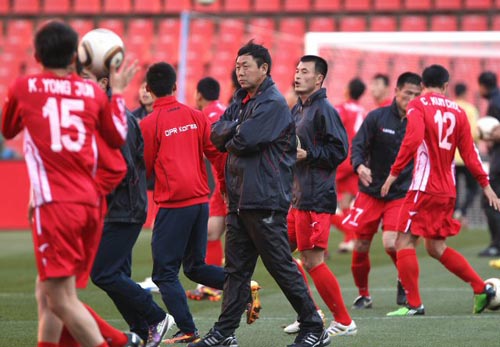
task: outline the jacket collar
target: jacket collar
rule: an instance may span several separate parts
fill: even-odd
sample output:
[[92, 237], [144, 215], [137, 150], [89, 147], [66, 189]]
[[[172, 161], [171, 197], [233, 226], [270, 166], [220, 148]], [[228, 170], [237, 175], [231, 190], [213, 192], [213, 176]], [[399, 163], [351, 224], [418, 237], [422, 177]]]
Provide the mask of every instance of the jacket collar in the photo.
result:
[[[262, 82], [254, 96], [249, 99], [254, 99], [256, 98], [266, 90], [275, 84], [271, 77], [267, 76], [265, 80]], [[236, 99], [241, 101], [248, 97], [248, 92], [242, 88], [240, 88], [240, 89], [236, 91]]]
[[298, 101], [299, 105], [303, 107], [306, 106], [310, 106], [314, 101], [328, 97], [326, 95], [326, 88], [320, 88], [320, 89], [311, 94], [306, 100], [305, 102], [302, 102], [302, 100], [299, 96]]
[[167, 95], [169, 96], [160, 97], [155, 100], [153, 105], [153, 109], [159, 107], [171, 105], [177, 103], [177, 100], [175, 96], [173, 95]]

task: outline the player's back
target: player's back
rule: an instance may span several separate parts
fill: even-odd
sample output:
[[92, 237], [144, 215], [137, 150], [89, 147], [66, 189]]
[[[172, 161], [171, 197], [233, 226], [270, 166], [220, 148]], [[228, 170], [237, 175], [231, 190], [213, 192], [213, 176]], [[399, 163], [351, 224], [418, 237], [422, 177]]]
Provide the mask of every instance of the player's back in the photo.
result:
[[346, 130], [348, 138], [350, 144], [353, 138], [359, 129], [366, 115], [366, 111], [361, 105], [356, 102], [351, 100], [341, 104], [336, 107], [337, 110]]
[[7, 103], [8, 109], [13, 105], [25, 128], [25, 155], [34, 196], [34, 203], [38, 205], [51, 202], [73, 202], [96, 205], [98, 198], [93, 177], [95, 170], [97, 151], [94, 136], [101, 115], [107, 105], [106, 95], [95, 83], [86, 81], [73, 74], [61, 77], [49, 72], [22, 77], [15, 82]]
[[422, 122], [425, 127], [423, 141], [418, 149], [415, 160], [414, 176], [410, 190], [421, 190], [429, 193], [456, 197], [454, 171], [454, 156], [456, 148], [465, 128], [470, 133], [465, 112], [453, 101], [438, 93], [428, 93], [415, 99], [408, 104], [407, 112], [409, 121], [416, 122], [411, 127], [417, 127], [421, 126], [418, 122]]
[[208, 118], [208, 119], [211, 125], [212, 124], [219, 120], [226, 108], [223, 104], [216, 100], [207, 105], [202, 111], [204, 115]]

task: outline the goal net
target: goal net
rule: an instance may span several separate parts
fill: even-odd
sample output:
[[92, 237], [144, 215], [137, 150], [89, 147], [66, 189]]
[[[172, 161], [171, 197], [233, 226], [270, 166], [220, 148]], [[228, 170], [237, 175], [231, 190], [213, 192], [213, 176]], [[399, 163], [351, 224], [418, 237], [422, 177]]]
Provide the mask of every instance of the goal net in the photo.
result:
[[[346, 87], [350, 79], [359, 76], [367, 85], [367, 91], [360, 101], [367, 110], [372, 110], [375, 106], [369, 91], [369, 84], [375, 74], [382, 73], [389, 76], [391, 89], [395, 87], [397, 78], [402, 72], [411, 71], [420, 74], [425, 67], [432, 64], [442, 64], [450, 73], [450, 83], [449, 94], [453, 98], [453, 87], [457, 82], [465, 83], [468, 87], [468, 100], [478, 107], [481, 115], [485, 114], [487, 102], [479, 96], [477, 79], [480, 73], [486, 71], [500, 72], [500, 32], [392, 32], [328, 33], [310, 32], [305, 35], [305, 53], [319, 55], [328, 61], [329, 71], [324, 85], [327, 89], [330, 101], [335, 105], [344, 101]], [[480, 194], [478, 194], [468, 215], [469, 225], [485, 226], [485, 220], [480, 204]], [[479, 145], [481, 153], [486, 154], [484, 143]], [[464, 193], [463, 182], [459, 182]]]

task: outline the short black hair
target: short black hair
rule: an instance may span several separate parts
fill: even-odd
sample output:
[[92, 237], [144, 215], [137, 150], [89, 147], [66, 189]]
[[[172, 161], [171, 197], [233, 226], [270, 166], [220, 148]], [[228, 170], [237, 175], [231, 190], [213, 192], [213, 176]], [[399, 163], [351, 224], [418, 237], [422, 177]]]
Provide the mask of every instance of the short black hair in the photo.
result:
[[348, 84], [348, 89], [349, 97], [353, 100], [359, 100], [364, 93], [366, 89], [366, 85], [365, 84], [360, 78], [356, 77], [356, 78], [351, 79]]
[[198, 81], [197, 87], [197, 91], [202, 95], [205, 100], [211, 101], [218, 100], [220, 95], [220, 86], [219, 82], [215, 79], [211, 77], [206, 77]]
[[44, 67], [51, 68], [65, 68], [71, 64], [75, 56], [78, 45], [78, 35], [74, 29], [66, 23], [59, 21], [50, 21], [44, 25], [36, 32], [34, 40], [35, 52], [36, 57]]
[[497, 75], [493, 72], [489, 71], [485, 71], [480, 74], [478, 78], [478, 83], [483, 86], [490, 90], [490, 91], [496, 88], [497, 88]]
[[174, 69], [170, 64], [164, 62], [160, 62], [154, 64], [150, 66], [146, 74], [146, 79], [147, 85], [150, 91], [157, 97], [161, 97], [172, 94], [174, 86], [176, 82], [176, 73]]
[[325, 79], [328, 71], [328, 65], [325, 59], [315, 55], [305, 55], [300, 58], [300, 62], [314, 62], [315, 64], [315, 72], [322, 75], [323, 75]]
[[374, 80], [378, 79], [382, 80], [385, 86], [388, 87], [390, 83], [389, 76], [385, 74], [379, 73], [378, 73], [374, 75], [372, 79]]
[[270, 75], [271, 71], [271, 67], [272, 63], [270, 54], [267, 48], [259, 44], [255, 44], [253, 40], [250, 41], [238, 50], [238, 56], [249, 55], [253, 57], [256, 62], [258, 67], [262, 66], [263, 63], [267, 63], [268, 66], [267, 75]]
[[403, 88], [405, 84], [413, 84], [419, 86], [420, 86], [422, 82], [422, 78], [417, 74], [412, 72], [406, 71], [408, 72], [405, 72], [400, 75], [399, 76], [397, 80], [397, 86], [399, 89]]
[[449, 77], [450, 77], [449, 73], [446, 68], [440, 65], [434, 64], [425, 68], [422, 74], [422, 82], [425, 87], [436, 87], [440, 88], [444, 86], [445, 83], [449, 82]]
[[467, 87], [465, 83], [460, 82], [456, 84], [454, 88], [454, 92], [456, 97], [460, 97], [464, 95], [467, 91]]

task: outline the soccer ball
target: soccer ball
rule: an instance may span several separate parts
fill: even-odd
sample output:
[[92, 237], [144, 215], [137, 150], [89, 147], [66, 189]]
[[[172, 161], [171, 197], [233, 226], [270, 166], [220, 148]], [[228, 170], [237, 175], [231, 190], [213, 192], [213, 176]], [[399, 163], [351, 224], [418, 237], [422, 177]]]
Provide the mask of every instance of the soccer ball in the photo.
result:
[[99, 28], [90, 31], [84, 35], [79, 44], [78, 49], [78, 58], [82, 65], [97, 77], [98, 79], [107, 76], [109, 73], [109, 68], [112, 63], [119, 67], [122, 63], [124, 58], [125, 50], [124, 44], [121, 38], [111, 30]]
[[496, 292], [495, 296], [492, 298], [487, 308], [490, 310], [499, 310], [500, 308], [500, 279], [498, 278], [490, 278], [484, 281], [486, 282], [484, 283], [492, 285]]
[[477, 121], [477, 127], [479, 132], [479, 136], [480, 138], [485, 140], [489, 139], [494, 128], [500, 125], [500, 121], [496, 118], [491, 116], [486, 116], [479, 118]]

